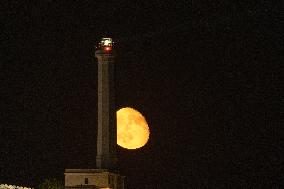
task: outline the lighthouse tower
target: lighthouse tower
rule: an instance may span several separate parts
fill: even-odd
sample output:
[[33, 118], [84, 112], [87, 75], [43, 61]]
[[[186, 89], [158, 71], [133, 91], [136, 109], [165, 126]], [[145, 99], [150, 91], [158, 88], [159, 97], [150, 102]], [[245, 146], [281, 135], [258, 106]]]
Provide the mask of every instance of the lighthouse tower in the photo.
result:
[[116, 120], [115, 101], [115, 87], [114, 76], [115, 64], [114, 60], [115, 56], [113, 46], [113, 42], [111, 38], [102, 38], [96, 51], [95, 55], [98, 61], [98, 110], [97, 141], [97, 145], [96, 168], [92, 169], [65, 169], [65, 189], [95, 189], [99, 188], [124, 189], [124, 176], [122, 176], [118, 173], [117, 160]]
[[107, 169], [115, 171], [117, 168], [117, 143], [116, 136], [117, 138], [116, 129], [116, 122], [115, 99], [114, 74], [114, 55], [112, 39], [110, 38], [103, 38], [100, 44], [100, 48], [96, 51], [95, 55], [98, 60], [98, 124], [97, 147], [97, 151], [96, 164], [97, 168], [103, 169]]

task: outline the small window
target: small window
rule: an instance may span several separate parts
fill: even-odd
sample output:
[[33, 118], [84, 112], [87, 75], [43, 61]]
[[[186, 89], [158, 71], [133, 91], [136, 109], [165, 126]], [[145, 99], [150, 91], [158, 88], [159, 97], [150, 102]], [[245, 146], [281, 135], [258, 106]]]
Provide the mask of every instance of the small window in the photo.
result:
[[85, 178], [85, 184], [86, 184], [90, 183], [88, 182], [88, 178]]

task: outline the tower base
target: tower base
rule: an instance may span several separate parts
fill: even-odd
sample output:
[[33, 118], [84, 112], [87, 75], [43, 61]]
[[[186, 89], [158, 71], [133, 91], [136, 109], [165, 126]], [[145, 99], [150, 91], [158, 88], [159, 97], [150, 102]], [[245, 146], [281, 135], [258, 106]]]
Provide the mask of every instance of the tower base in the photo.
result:
[[124, 183], [125, 177], [117, 173], [111, 172], [106, 169], [65, 169], [65, 189], [124, 189]]

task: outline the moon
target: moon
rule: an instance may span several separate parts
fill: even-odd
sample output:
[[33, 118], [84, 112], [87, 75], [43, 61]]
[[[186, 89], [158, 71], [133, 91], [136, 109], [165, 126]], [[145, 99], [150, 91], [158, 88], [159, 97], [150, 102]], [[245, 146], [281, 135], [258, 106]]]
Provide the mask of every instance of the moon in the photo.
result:
[[147, 142], [149, 138], [150, 133], [148, 125], [143, 115], [138, 111], [132, 108], [128, 107], [124, 108], [122, 108], [117, 111], [117, 144], [122, 147], [128, 149], [135, 149], [143, 147]]

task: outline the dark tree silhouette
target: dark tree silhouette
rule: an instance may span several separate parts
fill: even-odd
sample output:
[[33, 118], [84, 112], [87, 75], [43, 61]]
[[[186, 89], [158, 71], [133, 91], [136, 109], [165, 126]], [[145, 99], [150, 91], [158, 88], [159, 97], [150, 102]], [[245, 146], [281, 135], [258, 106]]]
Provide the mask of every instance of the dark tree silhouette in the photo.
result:
[[52, 179], [46, 179], [39, 185], [39, 189], [64, 189], [64, 184], [60, 181], [54, 178]]

